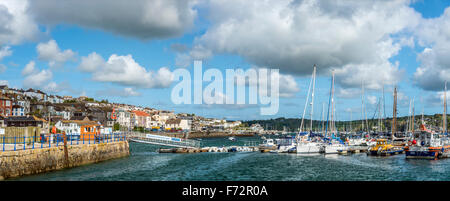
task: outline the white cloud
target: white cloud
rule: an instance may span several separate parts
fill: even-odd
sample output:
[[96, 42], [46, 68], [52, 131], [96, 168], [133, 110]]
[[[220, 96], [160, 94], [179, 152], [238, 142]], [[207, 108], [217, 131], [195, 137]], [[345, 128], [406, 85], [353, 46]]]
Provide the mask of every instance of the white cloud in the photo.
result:
[[436, 91], [442, 90], [444, 86], [444, 82], [450, 80], [450, 13], [450, 7], [445, 9], [444, 13], [440, 17], [428, 19], [423, 19], [419, 27], [416, 29], [415, 34], [417, 36], [419, 45], [425, 47], [423, 51], [417, 55], [417, 60], [421, 63], [414, 74], [413, 79], [415, 84], [425, 90]]
[[18, 44], [22, 42], [27, 40], [31, 40], [35, 39], [39, 32], [37, 24], [32, 19], [27, 12], [29, 7], [29, 4], [27, 0], [2, 0], [0, 3], [0, 46], [4, 44]]
[[245, 1], [219, 0], [208, 2], [209, 13], [212, 24], [203, 35], [195, 39], [194, 46], [191, 52], [193, 58], [207, 58], [214, 54], [234, 54], [239, 55], [255, 65], [273, 68], [280, 68], [280, 72], [289, 74], [302, 75], [310, 75], [313, 65], [317, 63], [319, 74], [328, 74], [330, 68], [340, 69], [339, 77], [348, 81], [339, 82], [347, 87], [360, 86], [360, 81], [356, 82], [350, 81], [350, 77], [357, 78], [366, 71], [373, 72], [383, 72], [378, 76], [370, 76], [362, 75], [368, 84], [367, 88], [379, 89], [382, 81], [386, 84], [392, 84], [401, 72], [396, 65], [390, 63], [389, 59], [396, 55], [402, 46], [411, 46], [410, 36], [404, 37], [402, 33], [415, 27], [419, 23], [421, 16], [410, 7], [408, 0], [396, 1], [296, 1], [289, 0], [275, 1]]
[[65, 81], [60, 83], [57, 83], [53, 81], [41, 88], [46, 92], [49, 93], [57, 93], [61, 92], [65, 90], [70, 90], [68, 91], [77, 92], [71, 88], [69, 83]]
[[0, 64], [0, 74], [5, 72], [7, 69], [7, 68], [4, 64]]
[[[272, 72], [270, 75], [270, 79], [271, 83], [262, 83], [258, 83], [259, 80], [245, 80], [245, 85], [248, 86], [252, 86], [257, 87], [258, 85], [261, 86], [269, 86], [266, 88], [261, 88], [268, 90], [262, 93], [268, 94], [271, 89], [270, 87], [272, 82], [273, 84], [274, 83], [274, 79], [278, 78], [279, 80], [279, 88], [278, 93], [280, 97], [289, 98], [294, 97], [296, 93], [300, 91], [300, 89], [294, 77], [291, 75], [282, 74], [278, 72]], [[256, 66], [251, 69], [256, 70], [257, 73], [259, 70], [265, 70], [269, 73], [271, 72], [270, 69], [262, 67], [256, 67]], [[237, 74], [236, 77], [237, 79], [241, 79], [244, 77], [241, 75]], [[236, 82], [235, 84], [240, 84]]]
[[95, 93], [99, 96], [111, 96], [128, 97], [137, 96], [141, 96], [141, 93], [140, 93], [136, 91], [132, 88], [125, 88], [120, 90], [116, 89], [110, 89], [100, 90]]
[[32, 74], [32, 73], [36, 73], [37, 69], [35, 67], [35, 63], [34, 61], [30, 61], [25, 67], [22, 71], [22, 75], [26, 76]]
[[361, 96], [362, 91], [360, 89], [354, 88], [339, 88], [338, 87], [336, 96], [340, 98], [351, 99], [351, 98], [355, 98], [359, 96]]
[[193, 8], [196, 1], [158, 0], [111, 1], [107, 0], [86, 1], [72, 0], [61, 1], [57, 0], [34, 0], [30, 2], [30, 9], [36, 18], [38, 22], [45, 24], [58, 24], [63, 23], [74, 24], [90, 28], [101, 29], [123, 35], [144, 39], [165, 38], [179, 36], [187, 30], [192, 27], [197, 13]]
[[43, 70], [39, 72], [31, 74], [25, 77], [25, 78], [23, 81], [23, 87], [26, 88], [40, 88], [44, 87], [47, 82], [50, 81], [53, 75], [51, 71], [49, 70]]
[[377, 104], [378, 100], [378, 98], [374, 96], [370, 95], [368, 96], [367, 97], [368, 103], [372, 105], [373, 105]]
[[3, 46], [5, 47], [1, 47], [0, 52], [0, 61], [5, 57], [10, 56], [12, 53], [11, 49], [10, 51], [10, 46]]
[[82, 57], [82, 62], [78, 69], [93, 73], [92, 74], [92, 79], [101, 82], [109, 82], [119, 84], [125, 86], [130, 86], [142, 88], [166, 88], [170, 86], [173, 81], [174, 77], [173, 73], [168, 68], [164, 67], [160, 68], [157, 72], [148, 71], [134, 60], [131, 55], [121, 56], [115, 54], [111, 55], [105, 63], [101, 56], [95, 53], [91, 53], [88, 57]]
[[79, 69], [80, 70], [84, 72], [94, 72], [98, 69], [97, 68], [105, 64], [105, 62], [103, 58], [98, 54], [95, 52], [93, 52], [86, 57], [82, 57], [80, 66], [78, 67]]
[[55, 40], [51, 40], [46, 43], [39, 43], [37, 46], [38, 58], [45, 61], [48, 61], [50, 67], [58, 67], [64, 63], [69, 60], [74, 60], [75, 58], [75, 54], [72, 50], [68, 49], [63, 51], [61, 51], [57, 44]]
[[0, 80], [0, 85], [9, 85], [9, 82], [6, 80]]

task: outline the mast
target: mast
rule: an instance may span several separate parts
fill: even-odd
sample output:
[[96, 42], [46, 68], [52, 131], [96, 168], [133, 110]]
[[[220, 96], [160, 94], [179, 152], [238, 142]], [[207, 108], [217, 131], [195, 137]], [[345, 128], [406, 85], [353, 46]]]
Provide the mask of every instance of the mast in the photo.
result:
[[444, 106], [443, 121], [443, 133], [446, 134], [447, 132], [447, 125], [446, 110], [446, 102], [447, 104], [446, 97], [447, 85], [447, 81], [445, 81], [444, 96]]
[[350, 133], [352, 130], [352, 110], [350, 110]]
[[379, 98], [378, 111], [378, 132], [381, 132], [382, 131], [381, 124], [381, 115], [382, 117], [381, 108], [381, 103], [382, 105], [381, 100], [381, 98]]
[[335, 131], [334, 116], [335, 109], [334, 106], [334, 79], [335, 81], [334, 73], [334, 69], [332, 72], [332, 82], [331, 95], [332, 93], [331, 98], [331, 105], [332, 109], [331, 118], [331, 130], [329, 130], [333, 132]]
[[415, 126], [415, 98], [413, 98], [412, 109], [412, 124], [411, 122], [412, 130], [411, 128], [413, 134], [415, 130], [414, 124]]
[[411, 120], [411, 110], [412, 100], [410, 100], [409, 109], [407, 124], [406, 128], [406, 132], [410, 132], [411, 130], [411, 122], [410, 124]]
[[396, 131], [397, 124], [396, 120], [397, 110], [397, 88], [395, 85], [394, 90], [394, 99], [393, 110], [393, 114], [392, 129], [391, 138], [394, 139], [394, 134]]
[[310, 131], [312, 131], [313, 117], [314, 101], [315, 82], [316, 74], [316, 65], [314, 65], [312, 81], [313, 82], [312, 89], [311, 98], [311, 102], [310, 119]]
[[362, 80], [361, 85], [362, 88], [361, 97], [362, 104], [361, 107], [362, 105], [361, 110], [361, 122], [362, 128], [361, 128], [364, 133], [364, 85]]
[[330, 109], [332, 97], [333, 89], [334, 76], [334, 72], [332, 69], [332, 79], [330, 91], [329, 101], [328, 105], [327, 116], [326, 128], [325, 133], [325, 137], [329, 136], [328, 135], [328, 129], [329, 125], [331, 127], [330, 123], [328, 122], [330, 115]]
[[302, 119], [300, 127], [300, 132], [304, 131], [303, 130], [304, 118], [306, 113], [306, 109], [309, 101], [309, 97], [311, 90], [312, 83], [314, 75], [314, 71], [310, 82], [310, 83], [307, 96], [305, 103], [304, 111], [303, 112]]
[[322, 134], [324, 134], [324, 110], [325, 104], [323, 101], [322, 108]]
[[[384, 122], [385, 117], [386, 119], [385, 105], [385, 101], [384, 90], [384, 86], [383, 84], [382, 90], [383, 108], [382, 121], [381, 119], [382, 127], [383, 125], [386, 129]], [[384, 131], [384, 130], [385, 129], [381, 130]]]

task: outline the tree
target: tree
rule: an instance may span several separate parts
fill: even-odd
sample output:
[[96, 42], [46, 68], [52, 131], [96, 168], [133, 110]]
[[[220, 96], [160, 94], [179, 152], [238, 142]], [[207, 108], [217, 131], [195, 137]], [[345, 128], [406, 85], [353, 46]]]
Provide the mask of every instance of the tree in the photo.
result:
[[120, 124], [118, 123], [114, 123], [113, 130], [115, 131], [120, 130]]

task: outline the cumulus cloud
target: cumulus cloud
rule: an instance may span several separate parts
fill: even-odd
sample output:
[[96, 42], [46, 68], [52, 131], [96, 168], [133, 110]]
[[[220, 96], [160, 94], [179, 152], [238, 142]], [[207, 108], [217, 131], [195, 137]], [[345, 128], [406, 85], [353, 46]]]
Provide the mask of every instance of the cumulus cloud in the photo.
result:
[[355, 98], [359, 96], [361, 96], [362, 91], [360, 89], [354, 88], [343, 88], [341, 87], [337, 89], [336, 97], [337, 96], [339, 98], [343, 98], [348, 99]]
[[7, 68], [4, 64], [0, 64], [0, 74], [5, 72], [7, 69]]
[[75, 53], [70, 49], [66, 49], [68, 50], [61, 51], [57, 44], [55, 40], [51, 40], [46, 43], [39, 43], [36, 48], [38, 53], [38, 58], [45, 61], [49, 62], [49, 66], [52, 67], [58, 67], [67, 61], [76, 59], [75, 58]]
[[431, 91], [437, 91], [442, 90], [444, 86], [444, 82], [450, 80], [450, 37], [449, 39], [450, 31], [450, 7], [445, 9], [444, 13], [440, 17], [428, 19], [424, 19], [415, 33], [419, 41], [419, 45], [425, 47], [422, 52], [418, 54], [417, 59], [421, 63], [414, 74], [413, 78], [415, 85], [416, 85], [423, 89]]
[[98, 69], [97, 68], [105, 64], [104, 58], [95, 52], [93, 52], [86, 57], [82, 57], [81, 59], [81, 63], [78, 68], [79, 68], [80, 71], [85, 72], [94, 72]]
[[27, 40], [31, 40], [35, 39], [39, 32], [37, 24], [33, 20], [28, 13], [29, 4], [27, 0], [2, 0], [0, 3], [0, 46], [4, 44], [18, 44], [22, 42]]
[[141, 96], [141, 93], [140, 93], [136, 91], [132, 88], [125, 88], [120, 90], [118, 89], [110, 89], [100, 90], [95, 93], [99, 96], [109, 96], [128, 97], [137, 96]]
[[85, 27], [104, 30], [123, 35], [144, 39], [165, 38], [179, 36], [187, 30], [192, 27], [197, 13], [193, 8], [195, 1], [161, 0], [148, 0], [118, 1], [102, 0], [90, 1], [68, 0], [64, 1], [54, 0], [34, 0], [30, 2], [30, 10], [38, 22], [45, 24], [58, 24], [63, 23], [79, 25]]
[[53, 81], [52, 81], [43, 87], [42, 88], [45, 92], [50, 93], [58, 93], [64, 91], [76, 91], [72, 89], [70, 85], [67, 81], [64, 81], [60, 83], [57, 83]]
[[[274, 83], [274, 79], [278, 78], [279, 86], [278, 93], [280, 97], [289, 98], [294, 97], [296, 93], [300, 91], [300, 89], [294, 77], [291, 75], [282, 74], [278, 72], [271, 72], [270, 69], [262, 67], [253, 67], [253, 68], [249, 70], [256, 70], [254, 71], [259, 72], [261, 70], [266, 71], [270, 74], [270, 78], [266, 80], [260, 80], [263, 82], [259, 84], [259, 80], [252, 80], [246, 79], [244, 84], [247, 86], [257, 87], [260, 86], [269, 86], [266, 88], [261, 88], [267, 90], [262, 93], [269, 94], [270, 94], [271, 89], [270, 87], [272, 82], [273, 84]], [[243, 79], [244, 75], [236, 74], [236, 82], [237, 80], [238, 79]], [[265, 83], [267, 82], [264, 81], [269, 81], [270, 79], [271, 83]], [[239, 83], [235, 82], [237, 84], [241, 84]], [[262, 74], [258, 74], [258, 76], [260, 75]]]
[[36, 73], [37, 69], [35, 67], [35, 63], [34, 61], [30, 61], [25, 67], [22, 71], [22, 75], [25, 76], [29, 75], [33, 73]]
[[379, 99], [375, 96], [370, 95], [368, 96], [367, 97], [368, 103], [372, 105], [373, 105], [377, 104], [378, 100]]
[[11, 49], [10, 51], [10, 46], [3, 46], [5, 47], [1, 47], [0, 50], [0, 61], [5, 57], [10, 56], [12, 53]]
[[49, 70], [41, 70], [40, 72], [31, 74], [25, 77], [25, 78], [23, 81], [23, 87], [26, 88], [41, 88], [45, 86], [52, 78], [53, 75], [51, 71]]
[[125, 86], [129, 86], [143, 88], [166, 88], [170, 86], [173, 81], [174, 77], [173, 73], [168, 68], [164, 67], [160, 68], [157, 72], [148, 71], [134, 60], [131, 55], [120, 56], [115, 54], [111, 55], [106, 63], [102, 57], [94, 52], [86, 57], [82, 57], [82, 62], [78, 68], [83, 71], [92, 73], [92, 79], [101, 82], [109, 82], [119, 84]]
[[[195, 39], [194, 46], [190, 53], [193, 58], [207, 58], [214, 54], [234, 54], [239, 55], [254, 64], [274, 68], [280, 68], [280, 72], [296, 75], [310, 75], [313, 65], [317, 64], [319, 73], [328, 74], [330, 68], [343, 69], [340, 78], [359, 77], [362, 71], [355, 71], [360, 67], [365, 68], [370, 71], [385, 72], [377, 76], [365, 76], [369, 88], [379, 88], [381, 80], [390, 85], [400, 73], [397, 66], [390, 63], [389, 59], [396, 55], [402, 46], [411, 45], [408, 41], [410, 37], [406, 38], [402, 36], [402, 32], [413, 29], [420, 20], [420, 15], [409, 6], [409, 1], [294, 1], [290, 0], [278, 1], [239, 1], [221, 0], [208, 2], [208, 6], [212, 25], [203, 35]], [[359, 86], [360, 82], [356, 83], [348, 81], [340, 83], [349, 86]], [[395, 38], [390, 36], [397, 34]]]

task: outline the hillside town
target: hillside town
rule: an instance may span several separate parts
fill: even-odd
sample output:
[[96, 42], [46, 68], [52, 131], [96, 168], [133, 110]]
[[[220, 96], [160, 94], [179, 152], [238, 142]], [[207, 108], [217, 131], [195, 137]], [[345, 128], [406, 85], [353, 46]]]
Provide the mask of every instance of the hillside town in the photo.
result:
[[115, 131], [160, 132], [169, 133], [208, 132], [225, 132], [227, 133], [236, 132], [240, 133], [253, 131], [251, 127], [243, 127], [242, 121], [228, 121], [223, 119], [205, 118], [194, 114], [178, 113], [150, 108], [118, 103], [110, 103], [106, 100], [97, 101], [92, 98], [84, 96], [77, 97], [53, 95], [47, 94], [40, 90], [32, 89], [27, 90], [10, 88], [5, 84], [0, 87], [0, 127], [39, 127], [41, 134], [47, 134], [55, 127], [59, 132], [63, 132], [69, 136], [79, 136], [83, 131], [90, 130], [103, 134], [109, 134]]

